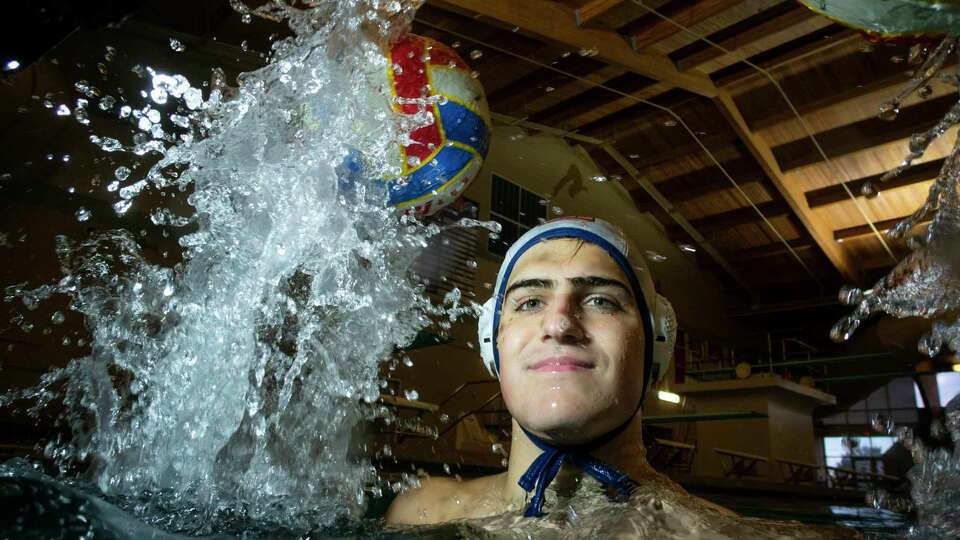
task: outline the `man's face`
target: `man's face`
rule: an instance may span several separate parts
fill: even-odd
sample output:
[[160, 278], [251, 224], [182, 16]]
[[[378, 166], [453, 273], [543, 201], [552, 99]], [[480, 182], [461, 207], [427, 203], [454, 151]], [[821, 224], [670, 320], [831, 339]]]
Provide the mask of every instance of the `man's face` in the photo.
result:
[[515, 419], [528, 430], [549, 440], [570, 444], [588, 441], [614, 428], [632, 415], [641, 396], [643, 381], [643, 328], [632, 290], [625, 275], [611, 257], [600, 247], [573, 239], [555, 239], [538, 244], [527, 251], [516, 264], [509, 279], [502, 309], [497, 344], [500, 360], [500, 382], [505, 403]]

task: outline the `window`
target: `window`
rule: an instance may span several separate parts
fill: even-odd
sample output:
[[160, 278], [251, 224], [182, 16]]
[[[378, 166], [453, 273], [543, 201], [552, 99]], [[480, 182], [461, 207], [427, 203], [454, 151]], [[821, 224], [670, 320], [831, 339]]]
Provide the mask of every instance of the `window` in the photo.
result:
[[[477, 230], [459, 227], [451, 227], [428, 239], [428, 245], [413, 265], [412, 271], [424, 284], [427, 293], [442, 296], [457, 287], [466, 298], [473, 296], [476, 270]], [[432, 222], [442, 226], [455, 223], [461, 219], [467, 217], [476, 219], [478, 215], [477, 203], [462, 197], [428, 219]]]
[[515, 184], [493, 173], [491, 189], [491, 219], [500, 223], [502, 227], [499, 238], [491, 238], [488, 243], [488, 251], [493, 254], [504, 256], [509, 247], [521, 236], [527, 231], [546, 220], [548, 201], [536, 194], [526, 190]]
[[848, 426], [847, 432], [856, 433], [868, 428], [872, 418], [878, 414], [893, 420], [896, 425], [908, 425], [915, 424], [918, 420], [917, 407], [923, 407], [916, 386], [912, 379], [907, 376], [892, 380], [887, 384], [876, 389], [865, 398], [851, 405], [848, 409], [820, 419], [821, 423], [826, 426]]
[[836, 468], [883, 474], [883, 467], [882, 456], [896, 443], [896, 438], [891, 436], [829, 436], [823, 438], [824, 455], [827, 466]]

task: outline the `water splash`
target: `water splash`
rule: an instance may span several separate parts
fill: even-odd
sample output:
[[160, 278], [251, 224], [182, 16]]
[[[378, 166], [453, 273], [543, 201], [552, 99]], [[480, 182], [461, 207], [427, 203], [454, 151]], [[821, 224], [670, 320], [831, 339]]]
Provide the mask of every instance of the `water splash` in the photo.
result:
[[[925, 203], [910, 216], [898, 223], [886, 233], [893, 238], [906, 238], [915, 227], [931, 217], [931, 221], [923, 233], [910, 238], [911, 253], [869, 290], [851, 294], [851, 289], [841, 290], [841, 301], [848, 304], [856, 303], [855, 311], [837, 322], [830, 335], [837, 342], [848, 340], [863, 321], [875, 314], [883, 312], [898, 318], [909, 317], [943, 318], [933, 323], [931, 331], [920, 340], [919, 347], [924, 354], [936, 356], [944, 345], [955, 351], [960, 350], [960, 321], [952, 312], [960, 306], [960, 228], [960, 140], [946, 159], [938, 177], [931, 186]], [[886, 173], [876, 186], [864, 186], [864, 195], [875, 195], [886, 181], [904, 172], [917, 159], [923, 156], [930, 144], [960, 122], [960, 103], [958, 103], [934, 126], [927, 131], [914, 134], [909, 141], [909, 152], [900, 166]], [[888, 111], [898, 109], [901, 102], [937, 76], [950, 54], [957, 53], [958, 38], [952, 35], [941, 42], [917, 71], [910, 83], [895, 99], [881, 107], [881, 117]]]
[[[898, 318], [921, 317], [932, 319], [931, 330], [920, 338], [917, 349], [931, 359], [946, 348], [954, 352], [960, 351], [960, 319], [956, 316], [960, 305], [960, 139], [957, 139], [938, 176], [930, 187], [926, 201], [911, 215], [898, 223], [886, 233], [893, 238], [907, 238], [912, 230], [927, 219], [932, 219], [922, 232], [907, 239], [911, 252], [868, 291], [846, 286], [840, 292], [841, 303], [856, 306], [853, 312], [836, 323], [831, 331], [831, 338], [838, 342], [847, 341], [866, 318], [882, 312]], [[910, 472], [912, 504], [917, 509], [918, 524], [909, 531], [909, 538], [927, 539], [957, 537], [960, 533], [960, 517], [956, 510], [960, 485], [960, 399], [955, 398], [947, 408], [947, 429], [951, 437], [953, 450], [928, 449], [905, 428], [897, 430], [898, 437], [910, 451], [916, 464]], [[895, 99], [881, 106], [880, 118], [894, 120], [901, 102], [914, 92], [926, 93], [931, 79], [937, 77], [956, 86], [959, 74], [940, 71], [950, 54], [958, 53], [958, 36], [948, 36], [929, 55], [905, 89]], [[960, 123], [960, 103], [956, 103], [934, 127], [910, 137], [907, 154], [901, 165], [885, 174], [878, 186], [864, 186], [864, 195], [871, 195], [882, 189], [882, 183], [902, 173], [923, 155], [932, 142]], [[874, 496], [874, 503], [884, 504], [889, 498], [883, 493]], [[893, 426], [885, 423], [879, 427], [889, 432]]]
[[192, 534], [213, 532], [224, 525], [211, 517], [227, 513], [309, 529], [360, 510], [377, 474], [350, 440], [360, 420], [375, 414], [380, 387], [378, 367], [396, 348], [405, 345], [438, 314], [454, 318], [471, 310], [452, 297], [449, 311], [434, 307], [406, 275], [429, 237], [441, 230], [385, 207], [387, 183], [375, 181], [344, 186], [342, 166], [348, 154], [362, 163], [365, 179], [391, 178], [400, 168], [391, 158], [417, 119], [395, 116], [380, 83], [388, 64], [381, 47], [390, 37], [406, 30], [418, 3], [349, 0], [298, 7], [278, 0], [252, 9], [237, 1], [231, 2], [242, 15], [286, 21], [295, 36], [276, 43], [268, 66], [242, 75], [232, 89], [215, 70], [207, 97], [188, 79], [142, 67], [138, 72], [150, 82], [149, 102], [114, 112], [139, 129], [129, 142], [93, 136], [91, 142], [112, 155], [152, 156], [159, 160], [142, 177], [125, 167], [117, 168], [111, 190], [118, 196], [114, 209], [119, 215], [140, 206], [144, 192], [186, 199], [190, 212], [181, 204], [149, 209], [151, 221], [178, 235], [183, 259], [171, 268], [148, 261], [134, 234], [120, 229], [82, 240], [57, 239], [64, 277], [57, 283], [30, 288], [22, 284], [6, 288], [5, 299], [34, 306], [56, 293], [70, 296], [71, 308], [84, 316], [93, 338], [92, 353], [44, 376], [39, 386], [0, 397], [0, 407], [19, 399], [32, 399], [34, 412], [61, 399], [66, 411], [60, 421], [73, 437], [49, 442], [44, 451], [65, 473], [82, 469], [103, 493], [138, 502], [131, 508], [147, 521]]

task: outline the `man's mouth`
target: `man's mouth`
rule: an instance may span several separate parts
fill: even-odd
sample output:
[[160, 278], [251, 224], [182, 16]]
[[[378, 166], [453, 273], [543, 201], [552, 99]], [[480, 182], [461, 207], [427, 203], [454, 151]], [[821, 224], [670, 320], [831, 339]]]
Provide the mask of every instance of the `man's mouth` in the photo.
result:
[[589, 370], [594, 368], [594, 363], [589, 361], [566, 356], [555, 356], [542, 359], [529, 367], [530, 370], [541, 372], [585, 371]]

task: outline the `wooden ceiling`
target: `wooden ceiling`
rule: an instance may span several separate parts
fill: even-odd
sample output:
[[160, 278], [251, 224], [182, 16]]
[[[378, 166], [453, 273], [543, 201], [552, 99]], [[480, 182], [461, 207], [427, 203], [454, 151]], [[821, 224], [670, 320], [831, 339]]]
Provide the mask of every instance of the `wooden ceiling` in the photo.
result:
[[892, 98], [909, 78], [908, 43], [871, 43], [859, 33], [813, 13], [792, 0], [431, 0], [419, 11], [413, 31], [456, 46], [480, 74], [492, 111], [529, 126], [543, 125], [562, 130], [585, 146], [608, 176], [621, 178], [640, 210], [653, 212], [673, 240], [697, 245], [700, 264], [716, 272], [747, 305], [833, 297], [842, 282], [868, 286], [906, 253], [906, 247], [879, 234], [920, 205], [948, 150], [946, 137], [932, 147], [916, 168], [881, 187], [879, 197], [863, 198], [860, 187], [902, 162], [910, 134], [933, 125], [956, 99], [947, 84], [934, 83], [929, 96], [905, 101], [895, 122], [878, 119], [879, 104]]

